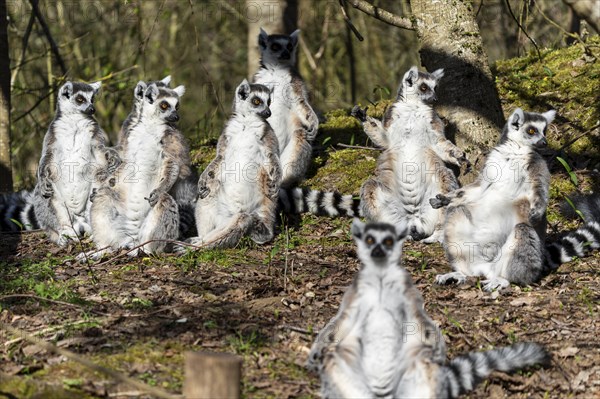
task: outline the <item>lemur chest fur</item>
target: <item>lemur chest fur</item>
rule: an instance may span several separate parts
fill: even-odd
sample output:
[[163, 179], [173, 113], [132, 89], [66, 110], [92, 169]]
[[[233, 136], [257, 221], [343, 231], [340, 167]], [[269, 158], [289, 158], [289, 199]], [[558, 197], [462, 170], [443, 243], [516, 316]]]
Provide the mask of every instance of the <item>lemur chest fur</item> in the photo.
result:
[[271, 98], [272, 102], [270, 107], [272, 114], [267, 120], [273, 129], [278, 139], [279, 144], [281, 151], [289, 143], [291, 135], [290, 120], [293, 116], [292, 112], [293, 106], [293, 102], [297, 101], [291, 87], [292, 81], [292, 77], [288, 69], [282, 68], [271, 68], [261, 68], [258, 72], [255, 79], [256, 83], [262, 84], [272, 88], [273, 92]]
[[54, 122], [52, 128], [56, 135], [56, 139], [52, 149], [53, 158], [51, 168], [58, 172], [58, 177], [54, 182], [55, 189], [69, 209], [73, 210], [77, 213], [85, 208], [93, 180], [95, 164], [92, 149], [92, 137], [96, 127], [92, 121], [79, 115], [65, 116]]
[[533, 182], [527, 169], [532, 157], [532, 151], [530, 147], [522, 146], [510, 141], [495, 149], [490, 155], [482, 172], [483, 176], [483, 186], [486, 187], [494, 186], [493, 195], [506, 199], [511, 200], [531, 193]]
[[434, 165], [426, 156], [427, 152], [435, 143], [431, 126], [433, 111], [430, 107], [419, 102], [401, 102], [394, 105], [394, 120], [388, 128], [388, 132], [390, 139], [390, 146], [389, 151], [393, 152], [395, 161], [393, 167], [395, 171], [396, 182], [398, 190], [403, 194], [402, 198], [408, 203], [421, 203], [423, 196], [433, 194], [427, 191], [431, 187], [425, 183], [430, 181], [435, 174]]
[[231, 202], [239, 205], [251, 203], [253, 198], [260, 202], [261, 196], [259, 173], [267, 161], [264, 146], [261, 140], [265, 127], [264, 121], [251, 117], [244, 120], [234, 120], [229, 124], [225, 133], [229, 138], [229, 144], [224, 154], [223, 165], [220, 178], [222, 182], [222, 193]]
[[359, 316], [360, 335], [363, 355], [362, 360], [362, 367], [366, 372], [372, 386], [389, 386], [394, 376], [403, 371], [398, 369], [398, 358], [408, 347], [418, 343], [418, 333], [415, 337], [407, 336], [403, 337], [401, 333], [406, 327], [406, 321], [403, 316], [407, 313], [399, 311], [407, 305], [403, 302], [404, 297], [401, 282], [405, 280], [403, 274], [399, 271], [392, 273], [388, 272], [383, 276], [371, 275], [359, 281], [358, 290], [360, 297], [355, 303], [360, 303], [360, 309], [356, 309]]

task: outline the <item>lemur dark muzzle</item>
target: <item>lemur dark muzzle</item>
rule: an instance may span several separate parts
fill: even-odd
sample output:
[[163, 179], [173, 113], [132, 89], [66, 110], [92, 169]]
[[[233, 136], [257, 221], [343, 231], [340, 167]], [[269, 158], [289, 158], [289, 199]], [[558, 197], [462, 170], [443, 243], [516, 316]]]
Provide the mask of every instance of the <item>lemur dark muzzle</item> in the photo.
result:
[[259, 113], [259, 115], [264, 118], [266, 119], [270, 117], [271, 115], [271, 111], [268, 109], [265, 110]]
[[171, 114], [165, 118], [168, 122], [175, 122], [179, 121], [180, 118], [178, 114], [177, 113], [173, 113]]
[[385, 253], [382, 249], [380, 245], [378, 245], [372, 250], [371, 255], [371, 257], [374, 258], [381, 258], [385, 257]]
[[535, 143], [535, 147], [542, 148], [547, 147], [548, 144], [545, 138], [541, 138], [538, 142]]
[[95, 112], [95, 107], [92, 105], [91, 105], [83, 112], [88, 115], [93, 115]]

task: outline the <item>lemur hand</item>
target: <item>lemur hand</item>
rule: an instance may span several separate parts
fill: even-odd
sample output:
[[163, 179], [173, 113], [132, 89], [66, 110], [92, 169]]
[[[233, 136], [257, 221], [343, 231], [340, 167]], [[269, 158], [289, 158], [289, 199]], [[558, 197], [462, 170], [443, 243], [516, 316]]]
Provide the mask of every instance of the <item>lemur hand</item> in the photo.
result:
[[363, 123], [366, 122], [367, 114], [367, 106], [363, 109], [359, 107], [361, 106], [355, 105], [351, 111], [351, 116], [355, 117], [356, 118]]
[[156, 189], [154, 190], [153, 190], [147, 198], [145, 198], [149, 203], [151, 207], [154, 207], [158, 201], [159, 199], [159, 193]]

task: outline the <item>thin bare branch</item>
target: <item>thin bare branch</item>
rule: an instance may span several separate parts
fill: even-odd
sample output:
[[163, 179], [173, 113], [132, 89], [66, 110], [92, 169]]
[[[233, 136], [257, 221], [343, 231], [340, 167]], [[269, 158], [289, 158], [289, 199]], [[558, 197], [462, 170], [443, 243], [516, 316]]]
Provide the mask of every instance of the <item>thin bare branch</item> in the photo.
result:
[[38, 5], [38, 0], [29, 0], [32, 7], [32, 11], [36, 18], [37, 18], [48, 41], [61, 70], [64, 77], [67, 73], [67, 69], [65, 64], [63, 60], [58, 47], [43, 16], [40, 11]]
[[414, 30], [413, 25], [409, 18], [402, 17], [380, 8], [364, 0], [345, 0], [353, 7], [361, 11], [366, 14], [371, 16], [383, 22], [396, 27], [408, 30]]

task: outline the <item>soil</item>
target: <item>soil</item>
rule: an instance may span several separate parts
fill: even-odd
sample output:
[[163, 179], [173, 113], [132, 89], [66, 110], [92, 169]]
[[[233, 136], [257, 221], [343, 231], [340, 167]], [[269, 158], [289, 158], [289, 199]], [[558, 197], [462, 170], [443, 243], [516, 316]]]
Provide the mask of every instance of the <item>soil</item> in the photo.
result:
[[[259, 247], [245, 241], [238, 249], [179, 256], [169, 255], [131, 259], [123, 254], [85, 265], [73, 259], [87, 244], [78, 243], [63, 249], [48, 243], [42, 232], [3, 235], [0, 269], [0, 320], [119, 372], [172, 393], [182, 393], [184, 351], [210, 351], [236, 353], [244, 359], [242, 388], [244, 397], [318, 397], [319, 379], [303, 368], [314, 334], [335, 314], [344, 291], [358, 268], [354, 246], [349, 237], [350, 220], [307, 217], [289, 223], [273, 244]], [[467, 397], [476, 398], [583, 398], [600, 397], [600, 264], [598, 255], [568, 263], [533, 287], [510, 287], [498, 293], [482, 292], [475, 278], [460, 286], [434, 286], [434, 275], [449, 271], [441, 246], [406, 242], [403, 262], [424, 297], [426, 310], [442, 329], [450, 358], [468, 351], [488, 349], [522, 341], [544, 343], [554, 358], [548, 369], [535, 368], [510, 375], [496, 372]], [[0, 329], [0, 397], [14, 398], [53, 397], [150, 397], [142, 392], [29, 343]]]

